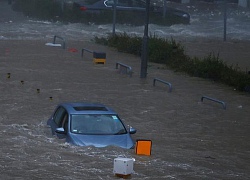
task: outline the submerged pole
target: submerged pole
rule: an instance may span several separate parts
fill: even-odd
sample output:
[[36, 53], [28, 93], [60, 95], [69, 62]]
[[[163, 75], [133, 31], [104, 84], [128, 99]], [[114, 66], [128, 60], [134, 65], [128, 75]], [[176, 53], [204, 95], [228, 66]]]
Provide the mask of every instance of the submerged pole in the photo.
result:
[[228, 40], [227, 39], [227, 0], [224, 0], [224, 41]]
[[149, 16], [149, 12], [150, 0], [146, 0], [146, 7], [145, 24], [144, 33], [142, 45], [142, 49], [141, 62], [141, 70], [140, 77], [142, 78], [146, 78], [147, 74], [147, 70], [148, 54], [148, 32]]
[[115, 36], [115, 32], [116, 18], [117, 4], [117, 0], [114, 0], [113, 11], [113, 28], [112, 35]]

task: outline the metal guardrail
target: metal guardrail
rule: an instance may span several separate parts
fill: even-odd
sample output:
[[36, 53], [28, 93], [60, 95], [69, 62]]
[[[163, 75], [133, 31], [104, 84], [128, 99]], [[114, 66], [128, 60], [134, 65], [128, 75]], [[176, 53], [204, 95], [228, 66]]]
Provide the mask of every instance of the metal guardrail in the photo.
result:
[[62, 40], [63, 41], [62, 48], [65, 49], [65, 45], [66, 47], [65, 42], [64, 38], [63, 38], [59, 36], [57, 36], [55, 35], [53, 39], [53, 44], [55, 44], [57, 38]]
[[201, 99], [202, 103], [204, 98], [205, 99], [215, 102], [222, 104], [224, 109], [226, 109], [226, 103], [222, 101], [216, 99], [206, 96], [202, 96]]
[[153, 86], [155, 86], [156, 81], [158, 81], [165, 84], [169, 86], [169, 92], [172, 92], [172, 84], [163, 80], [162, 80], [158, 78], [154, 78], [153, 82]]
[[83, 48], [81, 53], [81, 57], [83, 57], [84, 50], [85, 51], [86, 51], [93, 54], [94, 52], [88, 49], [84, 48]]
[[126, 74], [129, 74], [131, 78], [132, 76], [133, 71], [132, 73], [132, 67], [129, 66], [125, 64], [118, 62], [116, 64], [116, 68], [117, 70], [119, 66], [123, 68], [126, 68]]

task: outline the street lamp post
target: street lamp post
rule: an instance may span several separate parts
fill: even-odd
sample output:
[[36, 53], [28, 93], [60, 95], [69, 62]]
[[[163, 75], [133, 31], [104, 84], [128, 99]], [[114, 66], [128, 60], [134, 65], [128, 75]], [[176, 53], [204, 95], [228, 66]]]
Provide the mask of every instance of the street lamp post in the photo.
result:
[[227, 0], [224, 0], [224, 41], [228, 40], [227, 39]]
[[149, 16], [149, 12], [150, 0], [146, 0], [146, 7], [145, 24], [144, 33], [142, 45], [141, 63], [141, 70], [140, 77], [142, 78], [146, 78], [147, 74], [147, 70], [148, 54], [148, 32]]
[[117, 0], [114, 0], [113, 11], [113, 28], [112, 35], [115, 36], [115, 30], [116, 20], [116, 16], [117, 12], [116, 14], [117, 10]]

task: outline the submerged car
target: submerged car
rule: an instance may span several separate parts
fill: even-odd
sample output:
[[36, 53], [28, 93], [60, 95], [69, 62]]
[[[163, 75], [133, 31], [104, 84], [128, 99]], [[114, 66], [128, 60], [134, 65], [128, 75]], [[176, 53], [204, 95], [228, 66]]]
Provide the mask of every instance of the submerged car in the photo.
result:
[[97, 147], [116, 146], [123, 148], [129, 149], [134, 148], [134, 142], [132, 138], [131, 139], [131, 134], [137, 133], [135, 129], [130, 127], [126, 127], [125, 125], [119, 117], [117, 113], [110, 108], [106, 106], [101, 104], [89, 103], [63, 103], [58, 105], [51, 117], [48, 119], [47, 123], [51, 128], [53, 135], [57, 135], [59, 139], [65, 138], [66, 142], [70, 143], [74, 145], [83, 146], [93, 146]]
[[[190, 22], [190, 17], [189, 13], [186, 12], [181, 10], [168, 7], [164, 8], [165, 7], [153, 4], [150, 4], [150, 15], [153, 22], [151, 23], [162, 21], [172, 21], [169, 23], [178, 23], [189, 24]], [[129, 16], [126, 17], [127, 21], [130, 21], [137, 17], [141, 19], [145, 19], [141, 17], [145, 15], [146, 6], [146, 2], [143, 0], [117, 0], [116, 7], [118, 13], [122, 11], [124, 16], [124, 12], [136, 12], [136, 15], [132, 13], [131, 17]], [[84, 13], [99, 13], [106, 10], [113, 10], [114, 4], [114, 0], [87, 0], [89, 1], [85, 1], [75, 2], [74, 5], [76, 7]]]

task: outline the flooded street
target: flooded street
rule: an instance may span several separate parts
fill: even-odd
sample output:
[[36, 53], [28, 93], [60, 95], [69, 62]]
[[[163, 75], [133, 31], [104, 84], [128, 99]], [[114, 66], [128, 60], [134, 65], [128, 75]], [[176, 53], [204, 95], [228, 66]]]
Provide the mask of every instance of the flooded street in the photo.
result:
[[[200, 180], [223, 179], [233, 180], [238, 179], [245, 180], [250, 179], [250, 96], [223, 85], [171, 71], [158, 64], [149, 63], [147, 79], [140, 79], [140, 58], [132, 55], [120, 53], [113, 49], [92, 43], [82, 31], [71, 32], [72, 28], [80, 24], [65, 25], [49, 24], [47, 28], [44, 21], [40, 27], [37, 20], [34, 25], [30, 20], [17, 19], [17, 23], [1, 18], [0, 33], [0, 102], [0, 141], [1, 145], [0, 152], [0, 179], [8, 180], [47, 179], [61, 179], [70, 180], [91, 179], [95, 180], [120, 179], [113, 174], [113, 161], [117, 156], [135, 158], [134, 169], [131, 179], [139, 180], [182, 179]], [[151, 139], [153, 144], [151, 156], [140, 156], [135, 154], [133, 149], [127, 150], [115, 147], [98, 148], [92, 147], [78, 147], [72, 146], [52, 136], [50, 130], [45, 123], [59, 102], [77, 101], [96, 102], [105, 104], [113, 108], [127, 124], [137, 129], [137, 133], [132, 136], [134, 140], [139, 139]], [[106, 52], [107, 56], [107, 65], [93, 65], [91, 54], [84, 54], [82, 59], [80, 51], [82, 48], [86, 48]], [[67, 38], [67, 49], [45, 46], [46, 42], [51, 42], [55, 32], [59, 32]], [[124, 74], [119, 74], [115, 66], [116, 62], [122, 62], [132, 67], [133, 71], [132, 78]], [[171, 83], [173, 87], [172, 93], [168, 92], [169, 87], [158, 82], [153, 87], [153, 81], [155, 77], [165, 80]], [[209, 96], [225, 102], [226, 109], [220, 104], [205, 99], [201, 102], [201, 96]], [[81, 39], [74, 39], [71, 35], [81, 33]], [[75, 48], [79, 52], [71, 52], [68, 48]], [[69, 28], [71, 31], [62, 31], [62, 28]], [[6, 5], [0, 0], [1, 5]], [[40, 94], [36, 90], [40, 88]]]

